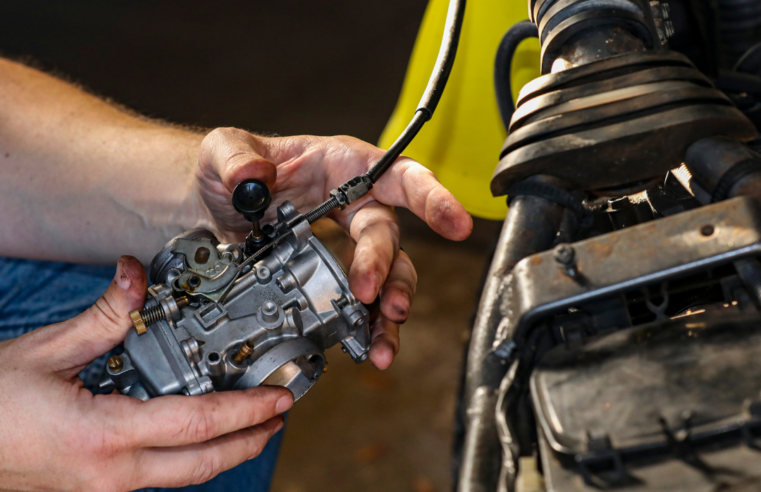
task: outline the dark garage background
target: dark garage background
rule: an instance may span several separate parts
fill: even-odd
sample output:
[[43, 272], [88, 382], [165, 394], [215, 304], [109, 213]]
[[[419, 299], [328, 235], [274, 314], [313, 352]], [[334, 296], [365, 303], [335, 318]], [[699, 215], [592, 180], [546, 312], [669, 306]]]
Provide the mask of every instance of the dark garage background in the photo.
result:
[[425, 6], [426, 0], [303, 0], [202, 2], [192, 1], [3, 0], [0, 4], [0, 52], [9, 57], [29, 56], [47, 70], [60, 71], [92, 90], [151, 116], [208, 127], [227, 125], [281, 134], [333, 134], [350, 133], [367, 140], [377, 139], [398, 95], [406, 65]]
[[[375, 143], [393, 109], [426, 4], [426, 0], [232, 0], [221, 2], [196, 1], [4, 0], [0, 4], [0, 53], [68, 78], [94, 92], [150, 116], [199, 127], [234, 126], [263, 133], [292, 134], [350, 134]], [[451, 485], [450, 457], [453, 415], [463, 347], [489, 246], [498, 224], [478, 221], [473, 238], [457, 244], [441, 240], [410, 214], [401, 213], [404, 247], [418, 267], [420, 282], [411, 318], [402, 331], [402, 352], [391, 370], [381, 373], [367, 364], [356, 366], [338, 350], [329, 350], [330, 370], [292, 412], [273, 486], [275, 492], [348, 491], [446, 491]]]

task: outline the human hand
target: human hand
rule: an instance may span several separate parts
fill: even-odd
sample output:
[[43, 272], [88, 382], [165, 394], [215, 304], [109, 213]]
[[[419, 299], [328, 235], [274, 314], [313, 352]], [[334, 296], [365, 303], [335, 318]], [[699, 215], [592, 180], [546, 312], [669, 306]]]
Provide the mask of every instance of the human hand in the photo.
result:
[[[411, 159], [402, 156], [378, 181], [368, 195], [341, 210], [334, 211], [331, 216], [348, 231], [357, 244], [349, 275], [351, 291], [362, 302], [369, 305], [380, 295], [380, 316], [371, 322], [372, 342], [369, 358], [376, 367], [384, 369], [390, 366], [399, 348], [398, 325], [406, 321], [415, 291], [417, 275], [409, 258], [399, 247], [399, 227], [392, 206], [406, 207], [424, 220], [432, 229], [448, 239], [462, 240], [468, 237], [472, 229], [472, 218], [450, 193], [440, 184], [431, 171]], [[272, 193], [272, 205], [279, 205], [288, 199], [302, 214], [329, 198], [329, 192], [356, 175], [366, 172], [385, 153], [381, 149], [351, 137], [323, 137], [303, 136], [276, 138], [259, 137], [239, 129], [225, 128], [212, 131], [202, 143], [197, 170], [198, 193], [212, 231], [222, 240], [238, 242], [244, 239], [251, 227], [231, 206], [232, 192], [236, 185], [247, 179], [257, 179], [267, 184]], [[275, 207], [271, 207], [263, 221], [274, 221]]]
[[294, 398], [286, 388], [269, 386], [242, 391], [214, 393], [194, 397], [166, 396], [145, 402], [118, 394], [92, 396], [77, 375], [88, 363], [121, 343], [131, 326], [129, 311], [143, 306], [147, 283], [143, 266], [133, 257], [121, 257], [115, 278], [102, 298], [85, 313], [68, 321], [36, 330], [16, 339], [0, 343], [0, 490], [126, 491], [146, 487], [177, 487], [206, 481], [218, 474], [260, 454], [268, 439], [284, 425], [280, 414], [291, 407]]

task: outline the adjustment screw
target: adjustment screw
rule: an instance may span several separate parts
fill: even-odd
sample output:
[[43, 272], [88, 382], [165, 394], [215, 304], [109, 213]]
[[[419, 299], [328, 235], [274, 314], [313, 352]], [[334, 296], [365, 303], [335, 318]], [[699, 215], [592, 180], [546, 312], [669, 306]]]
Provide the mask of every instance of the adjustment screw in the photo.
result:
[[[131, 319], [134, 327], [139, 336], [147, 332], [147, 326], [167, 317], [171, 313], [166, 313], [162, 304], [160, 304], [151, 308], [140, 310], [134, 310], [129, 313]], [[184, 296], [174, 299], [173, 299], [178, 309], [188, 305], [190, 300]]]
[[120, 356], [115, 355], [115, 356], [110, 356], [107, 363], [108, 367], [111, 372], [116, 372], [120, 371], [123, 367], [123, 362]]
[[128, 312], [131, 318], [135, 329], [138, 335], [142, 335], [147, 332], [147, 327], [142, 317], [141, 311], [137, 310], [135, 310]]

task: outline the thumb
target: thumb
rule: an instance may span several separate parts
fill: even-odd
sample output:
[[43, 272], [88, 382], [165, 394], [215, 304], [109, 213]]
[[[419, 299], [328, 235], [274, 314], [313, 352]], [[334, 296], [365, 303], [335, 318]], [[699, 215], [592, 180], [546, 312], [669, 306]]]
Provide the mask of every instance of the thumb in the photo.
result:
[[85, 366], [98, 357], [110, 351], [123, 341], [132, 325], [129, 311], [143, 307], [147, 288], [146, 274], [143, 265], [135, 257], [123, 256], [118, 261], [115, 277], [104, 294], [96, 302], [93, 306], [80, 315], [53, 327], [50, 341], [54, 347], [52, 360], [48, 359], [48, 367], [52, 361], [57, 373], [63, 372], [73, 377]]
[[217, 175], [228, 192], [232, 192], [236, 185], [247, 179], [257, 179], [265, 183], [268, 187], [272, 187], [275, 183], [277, 172], [275, 164], [263, 157], [260, 151], [261, 143], [257, 137], [245, 131], [233, 128], [218, 128], [207, 135], [202, 143], [199, 158], [199, 165], [203, 174]]

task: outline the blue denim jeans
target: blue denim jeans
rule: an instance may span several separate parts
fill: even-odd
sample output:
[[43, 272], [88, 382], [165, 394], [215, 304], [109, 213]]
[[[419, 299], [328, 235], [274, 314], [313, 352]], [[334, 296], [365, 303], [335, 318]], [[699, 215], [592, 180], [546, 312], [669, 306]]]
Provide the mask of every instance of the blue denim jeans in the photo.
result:
[[[113, 279], [115, 267], [94, 266], [0, 258], [0, 342], [13, 338], [40, 327], [70, 319], [90, 307], [105, 290]], [[260, 456], [220, 475], [205, 484], [176, 489], [191, 492], [264, 492], [269, 489], [283, 435], [282, 429], [269, 442]], [[88, 366], [80, 375], [87, 388], [95, 392], [104, 375], [106, 354]]]

